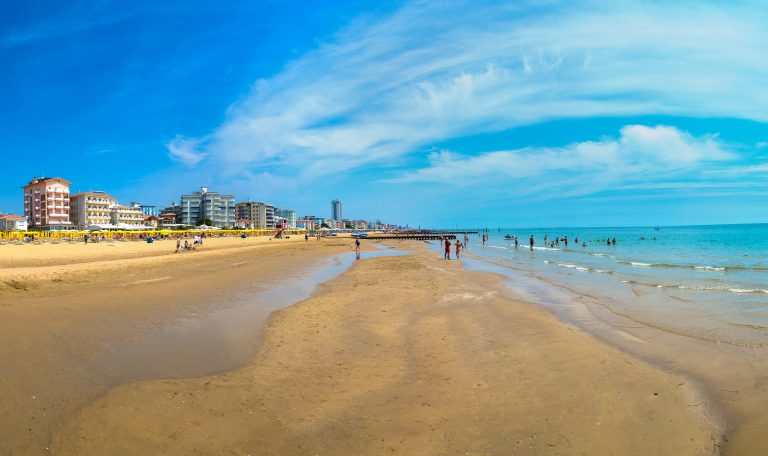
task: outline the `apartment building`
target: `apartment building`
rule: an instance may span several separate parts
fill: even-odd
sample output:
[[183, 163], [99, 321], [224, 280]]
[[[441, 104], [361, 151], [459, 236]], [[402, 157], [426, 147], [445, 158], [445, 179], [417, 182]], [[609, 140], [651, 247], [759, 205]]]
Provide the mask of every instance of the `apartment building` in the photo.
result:
[[24, 198], [24, 216], [28, 219], [29, 228], [37, 230], [54, 230], [71, 228], [72, 224], [70, 220], [70, 182], [62, 178], [35, 177], [23, 188]]
[[258, 201], [252, 201], [248, 201], [235, 204], [236, 220], [237, 224], [246, 228], [254, 229], [271, 230], [275, 230], [275, 210], [274, 206]]
[[297, 229], [297, 220], [296, 211], [291, 209], [283, 209], [275, 208], [274, 213], [275, 217], [284, 219], [284, 228], [291, 229]]
[[195, 225], [198, 221], [206, 218], [211, 220], [214, 226], [221, 227], [230, 227], [234, 225], [236, 220], [235, 211], [234, 196], [211, 191], [206, 187], [201, 187], [201, 191], [181, 196], [181, 203], [179, 223], [190, 225]]

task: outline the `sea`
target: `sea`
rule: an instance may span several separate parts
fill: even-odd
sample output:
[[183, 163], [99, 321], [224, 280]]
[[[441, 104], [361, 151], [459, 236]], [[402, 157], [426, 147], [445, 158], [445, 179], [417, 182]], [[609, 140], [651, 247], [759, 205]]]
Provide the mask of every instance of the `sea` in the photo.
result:
[[[463, 258], [467, 267], [487, 270], [506, 275], [521, 298], [555, 307], [554, 311], [566, 309], [570, 303], [586, 299], [634, 322], [671, 333], [711, 342], [758, 348], [768, 347], [768, 224], [597, 228], [488, 228], [488, 241], [483, 245], [479, 234], [472, 234]], [[534, 239], [533, 249], [528, 243], [532, 235]], [[513, 244], [515, 235], [520, 245]]]

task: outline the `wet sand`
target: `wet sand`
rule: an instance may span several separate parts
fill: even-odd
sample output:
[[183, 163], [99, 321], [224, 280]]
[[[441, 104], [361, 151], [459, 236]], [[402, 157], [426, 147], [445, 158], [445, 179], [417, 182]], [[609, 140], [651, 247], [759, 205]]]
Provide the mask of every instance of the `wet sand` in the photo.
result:
[[[374, 258], [356, 262], [350, 270], [323, 285], [313, 297], [271, 315], [255, 355], [242, 367], [224, 374], [185, 380], [146, 380], [115, 387], [56, 419], [50, 454], [587, 454], [716, 454], [719, 433], [695, 405], [701, 400], [684, 378], [657, 370], [604, 344], [537, 307], [511, 300], [500, 277], [492, 274], [467, 271], [414, 243], [407, 246], [416, 253], [407, 256]], [[177, 299], [172, 294], [154, 302], [157, 307], [173, 306]], [[69, 336], [84, 331], [83, 321], [72, 322]], [[185, 288], [175, 277], [167, 281], [169, 289]], [[114, 305], [115, 320], [125, 320]], [[45, 374], [45, 368], [28, 374]], [[195, 281], [185, 282], [193, 290]]]
[[[702, 392], [700, 399], [693, 406], [702, 410], [723, 432], [717, 447], [726, 455], [755, 455], [768, 454], [768, 412], [768, 359], [762, 346], [747, 346], [731, 344], [685, 332], [671, 330], [668, 325], [659, 326], [623, 311], [610, 300], [599, 295], [585, 295], [569, 289], [560, 283], [543, 282], [517, 270], [499, 269], [500, 264], [475, 257], [464, 264], [472, 270], [496, 272], [506, 275], [512, 294], [529, 302], [534, 302], [554, 312], [559, 318], [587, 331], [599, 339], [663, 370], [681, 375], [695, 383], [696, 389]], [[763, 332], [763, 327], [754, 329]]]
[[[43, 454], [49, 445], [53, 430], [62, 420], [110, 388], [139, 379], [198, 376], [219, 373], [242, 365], [252, 356], [258, 343], [259, 330], [271, 311], [311, 295], [313, 284], [334, 276], [346, 267], [337, 257], [344, 252], [348, 258], [353, 247], [350, 240], [327, 239], [305, 243], [303, 239], [275, 240], [264, 238], [209, 238], [200, 251], [174, 254], [175, 242], [168, 241], [152, 244], [128, 242], [112, 248], [106, 243], [91, 245], [29, 245], [0, 247], [6, 260], [13, 255], [40, 255], [38, 248], [48, 253], [39, 267], [21, 261], [19, 267], [0, 269], [0, 450], [0, 454]], [[66, 264], [70, 256], [78, 263]]]

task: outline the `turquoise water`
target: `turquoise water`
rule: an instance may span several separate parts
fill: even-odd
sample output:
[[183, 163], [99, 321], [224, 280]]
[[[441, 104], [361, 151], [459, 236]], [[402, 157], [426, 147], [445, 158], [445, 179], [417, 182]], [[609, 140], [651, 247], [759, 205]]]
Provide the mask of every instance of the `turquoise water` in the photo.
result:
[[[768, 347], [768, 224], [736, 225], [645, 228], [592, 228], [502, 229], [489, 231], [490, 240], [483, 246], [478, 235], [471, 237], [467, 256], [507, 269], [519, 288], [543, 282], [568, 292], [571, 297], [596, 299], [613, 310], [638, 322], [673, 332], [712, 341], [748, 346]], [[554, 239], [568, 237], [568, 244], [550, 245]], [[504, 239], [505, 235], [518, 236], [520, 245], [515, 249], [513, 240]], [[535, 241], [533, 250], [528, 246], [531, 234]], [[608, 245], [606, 240], [616, 237], [616, 245]]]

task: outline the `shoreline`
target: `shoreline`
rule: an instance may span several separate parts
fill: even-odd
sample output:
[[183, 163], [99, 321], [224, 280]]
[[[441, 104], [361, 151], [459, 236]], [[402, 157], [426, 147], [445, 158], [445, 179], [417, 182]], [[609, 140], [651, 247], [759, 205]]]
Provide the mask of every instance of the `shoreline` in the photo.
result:
[[[425, 344], [428, 340], [433, 340], [432, 331], [421, 333], [410, 342], [413, 347], [398, 338], [398, 333], [414, 329], [409, 326], [406, 320], [420, 316], [408, 307], [408, 303], [416, 303], [411, 299], [418, 295], [427, 299], [437, 300], [430, 308], [425, 308], [423, 312], [432, 313], [429, 318], [438, 321], [444, 317], [440, 313], [448, 310], [461, 316], [460, 323], [455, 329], [459, 331], [468, 331], [465, 325], [492, 325], [499, 337], [507, 337], [493, 320], [500, 315], [494, 315], [494, 319], [485, 319], [481, 321], [473, 321], [473, 317], [465, 314], [467, 306], [472, 309], [483, 309], [483, 312], [489, 311], [486, 307], [508, 317], [507, 312], [519, 312], [518, 318], [526, 318], [541, 326], [538, 329], [546, 334], [554, 331], [559, 336], [553, 339], [556, 341], [559, 338], [577, 337], [583, 350], [586, 347], [599, 355], [601, 362], [596, 364], [588, 359], [571, 360], [546, 351], [537, 354], [534, 346], [533, 351], [524, 355], [532, 358], [528, 360], [533, 366], [537, 366], [542, 376], [549, 378], [558, 374], [556, 371], [561, 368], [573, 369], [572, 363], [589, 363], [589, 369], [577, 369], [578, 374], [588, 378], [594, 375], [594, 368], [603, 367], [600, 363], [613, 363], [614, 368], [626, 373], [627, 370], [636, 369], [631, 381], [618, 387], [626, 395], [629, 389], [632, 403], [640, 409], [648, 409], [651, 414], [658, 412], [659, 403], [648, 403], [658, 396], [639, 397], [649, 393], [638, 394], [637, 380], [648, 381], [657, 387], [661, 384], [668, 385], [660, 395], [668, 396], [675, 400], [675, 407], [662, 404], [663, 416], [668, 413], [677, 417], [675, 425], [686, 422], [682, 428], [697, 436], [690, 438], [697, 443], [691, 447], [689, 442], [675, 442], [674, 434], [669, 433], [670, 430], [641, 419], [633, 425], [659, 428], [656, 432], [667, 436], [666, 442], [643, 440], [633, 441], [631, 435], [616, 436], [619, 434], [637, 434], [626, 426], [617, 426], [609, 438], [609, 442], [598, 442], [603, 437], [598, 437], [610, 428], [610, 418], [604, 418], [602, 430], [599, 420], [590, 427], [572, 435], [566, 429], [561, 436], [569, 435], [571, 438], [548, 435], [555, 438], [539, 450], [560, 446], [576, 445], [593, 450], [623, 448], [636, 454], [642, 454], [639, 448], [649, 449], [648, 445], [655, 445], [655, 451], [673, 443], [683, 445], [681, 448], [697, 448], [693, 454], [712, 454], [712, 437], [708, 426], [682, 403], [689, 400], [688, 387], [681, 385], [672, 377], [649, 367], [643, 367], [624, 358], [623, 354], [580, 331], [574, 332], [573, 329], [559, 322], [554, 315], [545, 310], [537, 308], [535, 305], [527, 304], [510, 299], [504, 292], [501, 278], [491, 274], [464, 271], [458, 263], [443, 263], [442, 260], [431, 259], [429, 253], [414, 253], [405, 258], [382, 258], [357, 263], [349, 270], [335, 279], [321, 285], [320, 290], [308, 299], [285, 309], [272, 313], [265, 329], [265, 336], [260, 343], [257, 355], [243, 367], [222, 375], [209, 377], [205, 379], [178, 380], [178, 381], [150, 381], [131, 384], [109, 391], [77, 414], [77, 418], [68, 421], [64, 428], [57, 432], [53, 448], [67, 455], [68, 452], [88, 451], [115, 451], [128, 453], [141, 447], [121, 447], [127, 440], [121, 440], [120, 437], [128, 437], [132, 432], [137, 432], [136, 426], [147, 418], [146, 413], [139, 404], [147, 404], [155, 417], [157, 413], [166, 413], [173, 409], [168, 402], [165, 407], [155, 408], [157, 401], [166, 402], [178, 397], [187, 397], [187, 392], [198, 406], [188, 417], [199, 422], [199, 427], [220, 426], [222, 421], [205, 409], [205, 403], [209, 399], [207, 394], [202, 394], [202, 391], [218, 390], [216, 404], [210, 405], [217, 410], [221, 407], [234, 414], [238, 410], [238, 405], [228, 404], [233, 398], [224, 392], [230, 391], [232, 395], [237, 395], [229, 386], [237, 384], [250, 394], [256, 391], [252, 379], [262, 378], [264, 373], [279, 374], [279, 377], [290, 384], [292, 388], [300, 388], [302, 396], [307, 394], [307, 389], [323, 389], [320, 373], [312, 375], [313, 369], [297, 363], [303, 355], [294, 345], [322, 351], [322, 345], [311, 344], [307, 347], [307, 338], [320, 337], [319, 343], [329, 344], [336, 348], [319, 359], [343, 361], [339, 366], [350, 363], [355, 367], [345, 374], [354, 377], [355, 382], [344, 381], [344, 390], [335, 389], [333, 391], [342, 393], [341, 403], [327, 398], [323, 402], [330, 407], [341, 407], [343, 409], [355, 404], [345, 403], [352, 399], [352, 402], [371, 400], [376, 397], [375, 403], [385, 407], [386, 403], [380, 403], [382, 390], [394, 389], [404, 395], [412, 394], [415, 387], [418, 391], [421, 384], [430, 379], [430, 374], [421, 371], [425, 366], [422, 359], [411, 360], [407, 354], [418, 347], [421, 350], [426, 350], [425, 360], [447, 356], [450, 364], [455, 356], [467, 356], [466, 348], [451, 345], [455, 352], [439, 350], [449, 333], [442, 340], [436, 339], [434, 344]], [[283, 439], [270, 439], [271, 435], [285, 430], [285, 424], [278, 418], [277, 422], [281, 425], [276, 428], [276, 422], [260, 422], [266, 432], [257, 436], [242, 433], [242, 428], [234, 431], [234, 433], [254, 444], [254, 438], [265, 439], [270, 441], [260, 441], [269, 448], [283, 448], [276, 453], [300, 452], [290, 445], [299, 442], [310, 443], [303, 440], [300, 435], [290, 434], [293, 437], [285, 441], [286, 435], [283, 432]], [[390, 362], [389, 368], [372, 377], [365, 375], [377, 370], [376, 362], [358, 352], [357, 356], [345, 355], [346, 352], [355, 351], [356, 345], [371, 345], [371, 339], [387, 341], [406, 351], [406, 359], [391, 357], [392, 353], [378, 353], [385, 349], [368, 347], [386, 358], [380, 362]], [[197, 442], [198, 446], [204, 443], [198, 439], [200, 429], [177, 429], [176, 434], [179, 440], [171, 447], [164, 447], [163, 436], [153, 432], [152, 427], [142, 426], [140, 436], [154, 442], [142, 449], [156, 451], [158, 447], [167, 451], [183, 452], [178, 445], [184, 446], [186, 443]], [[316, 336], [321, 333], [318, 331], [313, 334], [313, 327], [304, 327], [307, 324], [294, 315], [304, 314], [304, 317], [313, 313], [313, 307], [317, 305], [335, 313], [329, 318], [314, 314], [317, 318], [316, 325], [332, 326], [337, 337], [348, 335], [351, 330], [353, 336], [350, 345], [338, 346], [338, 341], [331, 337]], [[382, 315], [380, 318], [394, 318], [396, 324], [393, 326], [379, 324], [369, 319], [379, 315], [368, 315], [370, 309], [358, 309], [360, 299], [367, 301], [368, 304], [381, 307], [383, 303], [371, 298], [379, 295], [387, 296], [397, 304], [386, 304], [389, 307], [398, 307], [399, 311], [407, 315], [397, 318], [396, 311], [381, 309], [382, 312], [390, 315]], [[465, 392], [470, 397], [479, 391], [494, 391], [495, 394], [509, 394], [509, 390], [493, 381], [490, 383], [481, 380], [464, 385], [467, 390], [451, 391], [454, 395], [462, 391], [458, 396], [453, 395], [432, 397], [431, 400], [437, 402], [449, 397], [458, 403], [462, 403], [461, 397]], [[498, 379], [500, 372], [510, 369], [507, 367], [488, 368], [487, 366], [472, 364], [472, 357], [499, 356], [495, 349], [489, 351], [486, 349], [472, 354], [462, 361], [483, 372], [481, 376]], [[373, 325], [375, 328], [374, 333], [354, 331], [345, 326], [345, 321], [337, 317], [339, 311], [348, 317], [351, 311], [354, 318], [367, 327]], [[408, 271], [431, 282], [435, 280], [439, 282], [438, 292], [435, 296], [413, 282], [414, 278], [408, 277]], [[410, 374], [416, 376], [407, 383], [408, 387], [394, 385], [398, 375], [403, 376], [404, 361], [407, 366], [410, 360], [418, 369]], [[623, 414], [621, 410], [614, 410], [612, 402], [600, 399], [600, 413], [594, 409], [591, 413], [606, 417]], [[207, 442], [216, 446], [210, 450], [220, 450], [237, 448], [243, 451], [247, 448], [255, 448], [242, 442]], [[542, 443], [536, 441], [536, 433], [524, 437], [520, 434], [516, 444], [522, 450], [527, 445], [529, 450]], [[392, 289], [378, 277], [379, 274], [371, 274], [370, 268], [375, 270], [384, 268], [388, 274], [388, 280], [397, 281], [403, 289]], [[544, 395], [536, 395], [533, 400], [539, 402], [548, 400], [547, 396], [565, 394], [567, 391], [557, 383], [548, 385], [555, 390]], [[362, 444], [347, 434], [356, 428], [352, 424], [349, 432], [343, 432], [344, 438], [334, 441], [345, 448]], [[107, 428], [111, 430], [109, 442], [99, 441], [98, 436], [93, 433], [100, 424], [107, 423]], [[408, 433], [415, 433], [422, 436], [418, 439], [420, 443], [416, 448], [429, 452], [437, 448], [423, 440], [422, 429], [409, 429]], [[301, 400], [297, 406], [309, 409], [304, 411], [322, 415], [322, 407], [317, 408], [317, 403]], [[477, 295], [477, 288], [464, 276], [472, 277], [472, 280], [487, 284], [494, 291]], [[487, 449], [495, 448], [499, 442], [489, 442], [490, 436], [479, 428], [474, 431], [479, 433], [474, 437], [486, 442]], [[520, 413], [519, 407], [510, 404], [512, 411], [494, 406], [493, 416]], [[566, 394], [567, 397], [560, 398], [562, 401], [576, 401], [573, 405], [579, 413], [589, 413], [581, 408], [591, 407]], [[304, 415], [292, 417], [300, 421], [290, 422], [301, 430], [308, 424], [303, 421], [316, 421]], [[505, 356], [524, 356], [514, 349], [514, 344], [506, 346]], [[614, 375], [606, 376], [605, 372], [599, 379], [603, 383], [620, 382], [624, 380], [614, 379]], [[306, 363], [314, 366], [314, 370], [326, 370], [325, 366], [317, 365], [317, 359], [302, 359]], [[485, 412], [478, 410], [477, 420], [491, 420], [494, 427], [500, 424], [494, 419], [484, 417]], [[457, 403], [442, 409], [456, 420], [462, 421], [453, 414]], [[609, 388], [608, 391], [600, 391], [600, 395], [620, 394], [615, 400], [626, 400], [621, 391], [611, 393]], [[243, 375], [243, 372], [253, 372], [254, 365], [260, 365], [261, 375]], [[631, 406], [629, 416], [622, 416], [621, 419], [631, 421], [638, 418], [631, 414], [636, 411]], [[570, 421], [571, 428], [585, 426], [581, 419]], [[462, 377], [462, 369], [450, 369], [451, 376]], [[433, 386], [444, 391], [452, 390], [439, 382]], [[423, 407], [434, 407], [436, 405], [426, 406], [422, 403], [418, 410], [411, 410], [413, 413], [423, 413]], [[347, 398], [344, 394], [349, 388], [358, 392]], [[544, 363], [537, 356], [558, 358]], [[232, 426], [243, 425], [236, 420], [226, 426], [228, 429]], [[154, 423], [160, 430], [165, 426], [164, 421]], [[470, 333], [479, 336], [475, 330], [464, 334], [465, 343]], [[167, 396], [167, 388], [176, 388], [178, 390]], [[293, 364], [293, 369], [285, 371], [284, 364]], [[293, 339], [283, 340], [286, 333], [294, 335]], [[343, 302], [342, 296], [351, 297], [352, 301]], [[332, 382], [336, 373], [332, 370], [329, 373]], [[525, 394], [525, 391], [512, 391], [516, 395]], [[294, 396], [282, 397], [289, 403]], [[276, 394], [281, 394], [282, 388], [272, 390]], [[504, 322], [511, 325], [515, 323], [512, 319]], [[371, 389], [372, 385], [380, 384], [380, 388]], [[553, 412], [554, 403], [546, 411]], [[491, 303], [488, 307], [482, 304], [488, 300]], [[135, 413], [135, 416], [124, 416], [125, 413]], [[591, 431], [593, 439], [585, 438]], [[295, 334], [303, 334], [303, 338], [296, 338]], [[533, 337], [543, 337], [542, 334], [533, 334]], [[333, 418], [328, 415], [319, 421]], [[539, 435], [547, 435], [544, 428]], [[620, 409], [627, 405], [615, 404]], [[520, 416], [515, 418], [525, 420], [526, 416]], [[126, 442], [135, 441], [135, 435]], [[473, 289], [473, 293], [460, 290]], [[542, 423], [532, 423], [533, 428]], [[537, 385], [529, 384], [529, 387], [537, 388]], [[269, 413], [278, 413], [277, 408]], [[559, 346], [560, 351], [568, 348]], [[492, 406], [499, 399], [487, 405]], [[554, 426], [547, 420], [547, 426]], [[519, 376], [523, 371], [515, 371]], [[589, 391], [597, 395], [597, 390]], [[429, 391], [421, 391], [428, 396]], [[174, 417], [172, 421], [176, 422], [178, 417]], [[290, 356], [286, 356], [286, 351], [290, 352]], [[432, 276], [439, 275], [439, 280]], [[439, 369], [440, 365], [431, 367]], [[355, 376], [363, 376], [364, 380]], [[526, 331], [528, 328], [518, 328]], [[98, 445], [108, 445], [106, 448]], [[400, 404], [401, 408], [407, 404]], [[141, 415], [142, 419], [135, 418]], [[463, 423], [464, 426], [472, 423]], [[315, 440], [309, 440], [318, 444]]]
[[[768, 377], [768, 364], [760, 348], [724, 343], [717, 343], [635, 319], [612, 306], [610, 301], [571, 290], [563, 284], [528, 275], [525, 271], [507, 267], [487, 259], [474, 257], [470, 260], [476, 263], [471, 269], [494, 272], [506, 277], [509, 288], [513, 294], [546, 309], [558, 318], [592, 335], [604, 343], [647, 363], [657, 369], [681, 375], [693, 383], [700, 394], [700, 399], [695, 401], [716, 427], [722, 429], [722, 440], [717, 444], [724, 454], [757, 454], [768, 448], [768, 440], [762, 431], [768, 424], [764, 411], [768, 403], [768, 389], [765, 382]], [[538, 287], [537, 282], [541, 282], [547, 293], [545, 299], [526, 290], [528, 286]]]

